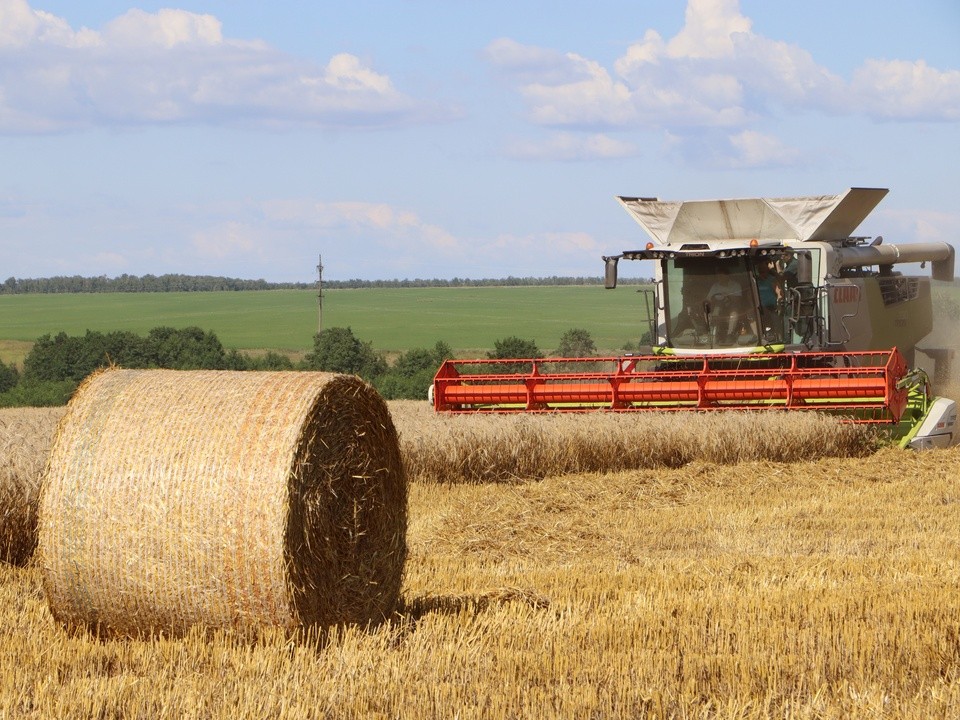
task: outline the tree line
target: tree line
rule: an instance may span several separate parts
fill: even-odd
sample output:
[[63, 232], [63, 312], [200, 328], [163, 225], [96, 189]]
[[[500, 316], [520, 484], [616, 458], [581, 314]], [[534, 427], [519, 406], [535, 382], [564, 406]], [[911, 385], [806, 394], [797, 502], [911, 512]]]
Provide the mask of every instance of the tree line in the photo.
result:
[[[0, 295], [88, 293], [196, 292], [229, 291], [258, 291], [284, 289], [317, 289], [317, 283], [291, 282], [269, 282], [263, 279], [249, 280], [217, 276], [170, 274], [137, 276], [124, 274], [117, 277], [56, 276], [47, 278], [22, 278], [10, 277], [0, 285]], [[600, 285], [603, 279], [597, 277], [571, 277], [561, 276], [539, 277], [512, 277], [473, 279], [455, 277], [451, 279], [335, 280], [324, 280], [323, 289], [459, 287], [549, 286]], [[621, 284], [638, 284], [649, 280], [622, 278]]]
[[[76, 293], [198, 292], [233, 291], [259, 291], [285, 289], [317, 290], [317, 282], [269, 282], [263, 279], [250, 280], [218, 276], [173, 274], [136, 276], [124, 274], [117, 277], [56, 276], [47, 278], [20, 278], [10, 277], [0, 285], [0, 295]], [[323, 281], [323, 289], [492, 287], [549, 286], [596, 286], [604, 283], [601, 277], [581, 276], [513, 277], [502, 278], [400, 279], [380, 280], [352, 279]], [[622, 277], [617, 280], [620, 285], [641, 285], [653, 283], [653, 278], [638, 278]], [[960, 277], [951, 284], [960, 287]]]
[[25, 279], [10, 277], [0, 286], [0, 294], [118, 293], [159, 292], [242, 291], [310, 287], [302, 283], [269, 283], [264, 280], [246, 280], [216, 276], [170, 274], [137, 276], [124, 274], [113, 278], [106, 277], [60, 276]]
[[[132, 369], [166, 368], [184, 370], [317, 370], [358, 375], [369, 382], [387, 399], [424, 399], [435, 374], [444, 361], [453, 357], [451, 348], [441, 340], [431, 348], [415, 348], [401, 354], [391, 363], [368, 342], [358, 339], [349, 327], [332, 327], [315, 334], [313, 349], [296, 364], [288, 356], [272, 351], [259, 356], [226, 349], [214, 333], [197, 327], [178, 329], [162, 326], [151, 329], [144, 337], [128, 331], [87, 331], [84, 335], [48, 334], [38, 339], [24, 360], [22, 368], [0, 361], [0, 407], [21, 406], [48, 406], [65, 404], [83, 379], [101, 368], [116, 366]], [[544, 355], [533, 341], [514, 337], [496, 340], [490, 358], [538, 358]], [[557, 356], [589, 357], [596, 354], [594, 343], [587, 330], [573, 329], [564, 334], [556, 351]]]

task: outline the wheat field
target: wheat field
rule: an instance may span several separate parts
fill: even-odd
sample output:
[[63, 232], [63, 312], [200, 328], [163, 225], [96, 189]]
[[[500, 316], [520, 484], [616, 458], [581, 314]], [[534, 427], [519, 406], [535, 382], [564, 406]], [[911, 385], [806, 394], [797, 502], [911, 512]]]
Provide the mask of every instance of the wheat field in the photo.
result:
[[[42, 594], [39, 568], [0, 565], [0, 717], [403, 718], [847, 718], [953, 718], [960, 709], [960, 448], [922, 453], [855, 446], [853, 455], [786, 460], [719, 455], [687, 458], [634, 470], [548, 472], [532, 478], [514, 468], [504, 477], [440, 482], [425, 475], [411, 484], [407, 564], [399, 610], [389, 622], [370, 628], [348, 627], [306, 636], [266, 632], [251, 641], [222, 632], [192, 632], [182, 639], [104, 640], [62, 630], [51, 618]], [[438, 434], [403, 421], [408, 408], [391, 406], [400, 435]]]

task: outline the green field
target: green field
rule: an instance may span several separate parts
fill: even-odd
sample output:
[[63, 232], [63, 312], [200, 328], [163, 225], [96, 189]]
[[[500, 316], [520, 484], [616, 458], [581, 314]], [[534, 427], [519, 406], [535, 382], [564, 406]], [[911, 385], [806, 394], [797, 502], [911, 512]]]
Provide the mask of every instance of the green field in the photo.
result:
[[[495, 340], [513, 335], [534, 340], [546, 354], [557, 347], [562, 333], [572, 328], [588, 329], [600, 351], [616, 351], [629, 342], [636, 343], [645, 326], [642, 298], [631, 285], [610, 292], [598, 286], [347, 289], [325, 291], [323, 302], [323, 327], [350, 326], [356, 336], [386, 353], [431, 346], [441, 339], [459, 354], [470, 355], [492, 349]], [[0, 358], [20, 361], [25, 348], [41, 335], [62, 332], [78, 336], [89, 330], [127, 330], [143, 334], [157, 326], [185, 327], [194, 325], [215, 332], [225, 347], [242, 350], [271, 349], [288, 352], [308, 351], [318, 327], [317, 297], [314, 291], [277, 290], [249, 292], [12, 295], [0, 296]]]
[[[600, 352], [616, 352], [629, 342], [635, 343], [646, 328], [643, 298], [632, 285], [609, 291], [597, 286], [541, 286], [529, 287], [407, 288], [338, 289], [325, 291], [323, 306], [324, 327], [349, 326], [361, 340], [370, 341], [376, 349], [390, 354], [445, 341], [460, 356], [478, 356], [493, 348], [494, 341], [512, 335], [534, 340], [545, 354], [556, 348], [563, 333], [573, 327], [589, 330]], [[272, 349], [292, 354], [309, 351], [318, 326], [317, 295], [308, 289], [234, 292], [0, 295], [0, 360], [20, 362], [34, 340], [43, 334], [63, 332], [79, 336], [89, 329], [102, 331], [127, 330], [143, 334], [160, 324], [180, 328], [195, 325], [214, 332], [227, 348], [242, 350]], [[942, 285], [934, 288], [934, 305], [938, 308], [936, 333], [955, 336], [954, 321], [960, 294], [958, 287]]]

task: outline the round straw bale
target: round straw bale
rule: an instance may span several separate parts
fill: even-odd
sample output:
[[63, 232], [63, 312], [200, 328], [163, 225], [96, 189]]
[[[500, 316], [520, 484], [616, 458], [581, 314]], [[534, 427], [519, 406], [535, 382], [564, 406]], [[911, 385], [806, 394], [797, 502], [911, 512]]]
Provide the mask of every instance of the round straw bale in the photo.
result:
[[0, 561], [16, 565], [25, 564], [33, 554], [37, 541], [36, 522], [39, 482], [58, 421], [62, 414], [62, 408], [12, 408], [0, 410]]
[[181, 634], [194, 625], [245, 630], [267, 627], [294, 628], [377, 621], [392, 612], [398, 597], [406, 553], [407, 491], [396, 432], [386, 405], [377, 392], [357, 377], [315, 372], [251, 372], [112, 369], [90, 377], [73, 396], [51, 451], [41, 490], [39, 510], [39, 556], [47, 600], [54, 617], [68, 627], [83, 626], [107, 635]]

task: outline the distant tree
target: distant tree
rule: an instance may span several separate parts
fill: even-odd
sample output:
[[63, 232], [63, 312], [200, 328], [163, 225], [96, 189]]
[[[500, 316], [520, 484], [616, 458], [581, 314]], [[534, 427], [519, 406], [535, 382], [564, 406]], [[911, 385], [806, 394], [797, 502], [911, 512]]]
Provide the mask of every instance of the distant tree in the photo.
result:
[[46, 334], [37, 339], [24, 361], [24, 380], [32, 382], [43, 382], [69, 380], [79, 382], [90, 370], [82, 365], [79, 359], [82, 354], [82, 338], [68, 336], [64, 331], [54, 336]]
[[[271, 351], [255, 358], [235, 350], [226, 351], [215, 334], [196, 327], [177, 329], [169, 327], [155, 327], [144, 337], [125, 331], [104, 333], [88, 330], [84, 336], [69, 336], [62, 332], [54, 336], [47, 334], [37, 339], [24, 361], [24, 369], [21, 374], [13, 367], [0, 362], [0, 406], [39, 405], [55, 405], [65, 403], [79, 382], [96, 369], [113, 365], [128, 368], [215, 369], [246, 370], [290, 370], [295, 366], [287, 356]], [[364, 350], [371, 352], [368, 345], [363, 345]]]
[[[489, 359], [506, 360], [514, 359], [521, 360], [531, 360], [544, 357], [542, 353], [533, 340], [527, 340], [514, 336], [496, 340], [494, 344], [494, 351], [486, 353]], [[490, 372], [501, 373], [528, 373], [531, 369], [531, 363], [518, 362], [518, 363], [499, 363]]]
[[82, 336], [69, 336], [62, 332], [53, 337], [48, 334], [38, 338], [24, 362], [24, 379], [34, 382], [80, 381], [96, 369], [113, 365], [128, 368], [160, 367], [178, 369], [222, 369], [226, 367], [226, 352], [215, 334], [193, 327], [178, 330], [170, 327], [160, 327], [152, 329], [145, 338], [124, 330], [107, 333], [88, 331]]
[[213, 332], [206, 332], [196, 326], [179, 329], [161, 326], [150, 330], [144, 344], [146, 361], [156, 367], [178, 369], [225, 369], [227, 365], [227, 354], [222, 344]]
[[350, 327], [333, 327], [321, 331], [314, 336], [314, 346], [312, 351], [305, 356], [301, 365], [304, 369], [353, 374], [359, 375], [366, 380], [371, 381], [387, 371], [387, 364], [383, 355], [373, 350], [372, 345], [368, 342], [363, 342], [355, 337]]
[[76, 358], [77, 365], [72, 379], [81, 379], [97, 368], [113, 365], [129, 368], [140, 368], [147, 367], [148, 359], [144, 338], [132, 332], [126, 331], [116, 331], [105, 333], [89, 331], [79, 340], [80, 356]]
[[389, 370], [375, 381], [375, 385], [380, 393], [387, 399], [425, 399], [429, 388], [437, 371], [444, 360], [452, 358], [452, 349], [445, 343], [439, 340], [432, 349], [414, 348], [400, 355]]
[[584, 329], [570, 329], [561, 336], [560, 343], [556, 353], [558, 357], [594, 357], [597, 353], [595, 344], [589, 332]]
[[294, 369], [294, 365], [289, 357], [274, 351], [269, 351], [261, 356], [245, 356], [247, 365], [244, 369], [270, 371], [275, 371], [290, 370]]
[[515, 336], [511, 336], [506, 338], [495, 340], [494, 345], [494, 351], [486, 353], [489, 359], [531, 359], [542, 358], [543, 354], [539, 349], [533, 340], [526, 340]]

